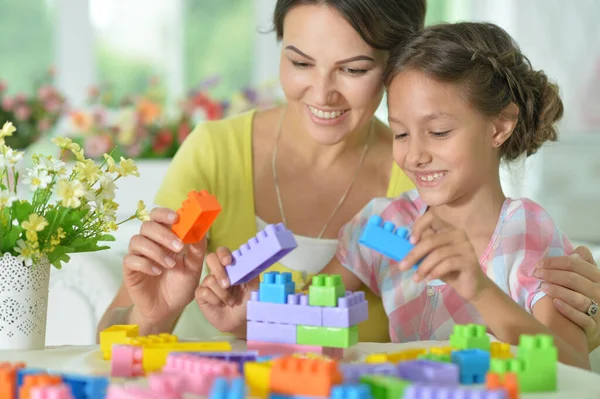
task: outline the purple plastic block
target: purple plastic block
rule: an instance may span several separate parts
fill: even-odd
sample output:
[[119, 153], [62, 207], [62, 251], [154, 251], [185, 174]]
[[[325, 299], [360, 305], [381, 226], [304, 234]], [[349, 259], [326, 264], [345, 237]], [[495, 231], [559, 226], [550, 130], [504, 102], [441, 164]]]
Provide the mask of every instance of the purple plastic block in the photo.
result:
[[296, 344], [297, 330], [297, 326], [290, 324], [269, 323], [265, 322], [249, 321], [247, 323], [247, 341], [255, 341], [290, 344]]
[[308, 296], [301, 294], [290, 294], [287, 298], [287, 304], [282, 304], [263, 302], [259, 302], [259, 292], [254, 290], [251, 294], [250, 300], [247, 303], [247, 320], [285, 324], [322, 326], [322, 307], [308, 306]]
[[403, 399], [508, 399], [508, 393], [504, 390], [496, 390], [492, 391], [482, 390], [469, 390], [456, 387], [438, 386], [426, 385], [412, 384], [405, 389]]
[[397, 377], [397, 368], [391, 363], [366, 364], [360, 363], [343, 363], [339, 365], [339, 369], [343, 376], [345, 384], [358, 384], [360, 381], [360, 377], [364, 375], [382, 375], [394, 377]]
[[431, 383], [443, 385], [459, 385], [459, 370], [458, 366], [454, 364], [425, 360], [414, 360], [412, 361], [406, 361], [398, 363], [397, 370], [397, 377], [416, 383]]
[[365, 294], [361, 291], [355, 292], [346, 292], [345, 296], [338, 299], [338, 306], [334, 308], [332, 307], [323, 307], [322, 325], [328, 327], [336, 327], [345, 328], [354, 326], [368, 319], [368, 303], [365, 298]]
[[298, 246], [291, 231], [287, 229], [282, 223], [276, 225], [268, 225], [254, 237], [233, 252], [233, 261], [226, 268], [231, 285], [235, 285], [249, 282], [269, 267], [278, 261]]
[[257, 360], [259, 355], [257, 351], [248, 351], [246, 352], [174, 352], [168, 355], [171, 357], [176, 357], [182, 355], [189, 355], [208, 358], [224, 360], [230, 362], [238, 364], [241, 373], [243, 374], [243, 367], [245, 362], [253, 362]]

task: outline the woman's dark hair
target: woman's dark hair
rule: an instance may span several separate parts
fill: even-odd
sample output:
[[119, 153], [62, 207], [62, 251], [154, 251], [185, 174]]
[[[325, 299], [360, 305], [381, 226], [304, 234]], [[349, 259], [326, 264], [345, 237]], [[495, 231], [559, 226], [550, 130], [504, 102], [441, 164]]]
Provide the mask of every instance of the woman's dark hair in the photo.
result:
[[329, 7], [336, 11], [360, 34], [364, 41], [374, 48], [382, 50], [389, 50], [405, 41], [407, 37], [422, 29], [423, 29], [426, 9], [426, 0], [278, 0], [275, 7], [274, 16], [274, 26], [278, 39], [281, 40], [283, 36], [284, 19], [290, 10], [298, 6], [313, 5], [321, 5]]
[[522, 54], [519, 47], [507, 32], [494, 24], [486, 23], [457, 23], [432, 26], [420, 31], [407, 43], [392, 50], [383, 80], [388, 87], [395, 76], [407, 69], [419, 71], [440, 82], [455, 84], [464, 89], [471, 104], [483, 114], [489, 116], [498, 116], [507, 105], [513, 103], [519, 107], [518, 121], [512, 134], [501, 146], [501, 156], [508, 161], [518, 158], [524, 152], [528, 156], [535, 153], [545, 141], [557, 141], [557, 131], [554, 124], [563, 116], [563, 106], [557, 86], [549, 81], [545, 73], [533, 69], [527, 57]]

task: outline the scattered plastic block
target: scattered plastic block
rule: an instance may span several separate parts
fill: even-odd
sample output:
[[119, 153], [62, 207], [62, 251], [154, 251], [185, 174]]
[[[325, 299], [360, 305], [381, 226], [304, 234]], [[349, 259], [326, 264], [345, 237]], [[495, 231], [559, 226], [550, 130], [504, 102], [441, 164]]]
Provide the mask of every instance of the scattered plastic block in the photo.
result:
[[379, 375], [366, 375], [361, 377], [360, 382], [369, 386], [373, 397], [377, 399], [382, 398], [388, 399], [397, 398], [402, 398], [406, 389], [411, 383], [396, 377]]
[[143, 356], [142, 348], [130, 345], [116, 345], [113, 347], [110, 374], [113, 377], [117, 377], [130, 378], [144, 375], [142, 364]]
[[269, 225], [237, 250], [233, 251], [233, 262], [225, 268], [232, 286], [248, 282], [258, 276], [265, 270], [297, 247], [296, 241], [291, 231], [285, 228], [283, 224]]
[[368, 364], [360, 363], [341, 363], [339, 367], [344, 379], [344, 384], [358, 384], [362, 375], [380, 375], [396, 377], [397, 375], [397, 367], [391, 363]]
[[32, 375], [28, 375], [24, 377], [23, 383], [18, 390], [18, 397], [24, 399], [29, 399], [31, 396], [31, 392], [33, 388], [58, 385], [62, 383], [61, 377], [55, 375], [41, 374], [36, 374]]
[[230, 362], [237, 364], [240, 372], [244, 371], [243, 370], [243, 366], [245, 362], [253, 361], [257, 361], [259, 353], [258, 351], [251, 351], [247, 352], [176, 352], [169, 355], [170, 356], [176, 356], [181, 353], [185, 354], [199, 357], [203, 357], [222, 360]]
[[248, 362], [244, 364], [244, 375], [247, 387], [248, 387], [248, 394], [253, 397], [265, 398], [269, 396], [272, 364], [271, 360], [262, 362]]
[[450, 346], [455, 349], [479, 349], [489, 351], [490, 349], [490, 339], [486, 332], [486, 327], [483, 325], [472, 324], [464, 325], [456, 324], [454, 328], [453, 332], [450, 336]]
[[365, 384], [346, 384], [334, 386], [332, 389], [330, 399], [373, 399], [373, 396], [371, 394], [371, 390], [369, 386]]
[[[359, 239], [359, 243], [380, 253], [398, 262], [404, 259], [414, 247], [409, 241], [409, 231], [403, 227], [396, 228], [395, 224], [389, 221], [384, 222], [380, 215], [373, 215], [368, 221]], [[420, 264], [420, 260], [415, 266], [416, 267]]]
[[449, 385], [458, 385], [459, 381], [459, 369], [457, 365], [449, 363], [444, 363], [425, 360], [415, 360], [411, 361], [400, 362], [397, 366], [397, 376], [402, 379], [410, 381], [414, 383], [423, 383]]
[[290, 344], [269, 342], [257, 341], [247, 341], [247, 348], [250, 350], [257, 350], [261, 356], [268, 355], [280, 355], [303, 354], [313, 353], [322, 355], [332, 359], [339, 359], [343, 358], [343, 348], [336, 348], [295, 344]]
[[199, 192], [190, 191], [187, 198], [177, 212], [179, 216], [179, 221], [172, 226], [172, 231], [182, 240], [184, 244], [192, 244], [201, 241], [204, 236], [211, 226], [222, 209], [215, 196], [209, 194], [205, 189]]
[[348, 348], [358, 343], [358, 326], [354, 326], [346, 328], [323, 327], [298, 325], [297, 330], [296, 343], [303, 345], [313, 345], [337, 348]]
[[403, 361], [413, 360], [417, 359], [418, 356], [426, 354], [427, 350], [423, 348], [412, 348], [396, 352], [384, 353], [376, 353], [368, 355], [365, 359], [366, 363], [383, 363], [387, 362], [396, 363]]
[[288, 296], [295, 293], [295, 284], [292, 280], [291, 273], [287, 272], [282, 273], [276, 272], [270, 272], [263, 274], [263, 279], [259, 287], [259, 301], [268, 303], [283, 304], [287, 303]]
[[191, 393], [197, 395], [208, 395], [215, 379], [218, 377], [232, 378], [241, 376], [236, 365], [222, 360], [196, 357], [191, 355], [182, 355], [167, 358], [167, 363], [163, 369], [164, 373], [178, 374], [184, 377], [185, 383], [185, 389], [187, 393]]
[[244, 380], [243, 378], [236, 378], [229, 381], [224, 378], [217, 378], [214, 382], [210, 392], [209, 399], [246, 399], [246, 390]]
[[485, 381], [485, 376], [490, 368], [490, 353], [480, 349], [465, 349], [467, 350], [454, 351], [451, 355], [452, 363], [458, 365], [460, 372], [460, 383], [465, 385], [476, 384], [483, 384]]
[[499, 390], [503, 390], [507, 392], [508, 399], [519, 399], [519, 389], [518, 378], [515, 373], [507, 373], [503, 375], [491, 372], [488, 372], [486, 376], [486, 389], [490, 391]]
[[[31, 389], [30, 399], [75, 399], [71, 392], [70, 388], [64, 384], [60, 384], [56, 385], [36, 387]], [[3, 399], [8, 399], [4, 397], [3, 397]]]
[[84, 375], [68, 373], [61, 373], [60, 376], [62, 379], [63, 383], [69, 387], [75, 399], [103, 399], [105, 398], [109, 383], [109, 378], [102, 376], [88, 375]]
[[12, 399], [16, 399], [15, 397], [17, 390], [17, 372], [25, 367], [25, 363], [0, 363], [0, 398]]
[[248, 321], [247, 324], [247, 340], [289, 344], [295, 344], [297, 341], [297, 326], [288, 324], [268, 323], [264, 322]]
[[508, 359], [515, 358], [511, 351], [511, 347], [508, 343], [500, 342], [490, 342], [490, 353], [492, 358], [499, 359]]
[[451, 355], [449, 354], [438, 354], [430, 353], [430, 352], [425, 354], [419, 355], [417, 356], [417, 360], [426, 360], [444, 363], [451, 363]]
[[322, 326], [322, 308], [314, 306], [309, 306], [307, 296], [302, 294], [292, 294], [287, 296], [287, 302], [285, 305], [281, 304], [264, 302], [259, 301], [259, 292], [255, 291], [251, 293], [250, 299], [247, 303], [247, 320], [253, 321], [277, 323], [282, 324], [296, 324]]
[[[326, 327], [345, 328], [355, 326], [368, 319], [368, 303], [365, 298], [365, 293], [361, 291], [355, 292], [346, 292], [344, 297], [339, 298], [338, 301], [337, 307], [326, 307], [322, 308], [322, 325]], [[306, 323], [298, 323], [302, 325]]]
[[43, 369], [29, 368], [23, 367], [16, 370], [17, 374], [17, 388], [19, 388], [23, 385], [25, 377], [31, 375], [47, 375], [47, 370]]
[[155, 373], [148, 376], [148, 383], [152, 392], [158, 395], [163, 399], [181, 399], [186, 390], [185, 382], [185, 378], [183, 375], [175, 373]]
[[159, 393], [154, 393], [151, 389], [139, 386], [132, 385], [128, 386], [110, 385], [107, 391], [106, 399], [163, 399]]
[[342, 376], [338, 368], [337, 362], [312, 359], [301, 359], [290, 356], [274, 359], [271, 371], [271, 379], [270, 384], [271, 392], [278, 394], [300, 396], [307, 396], [328, 397], [331, 393], [332, 386], [342, 384]]
[[414, 384], [407, 387], [404, 393], [403, 399], [508, 399], [507, 392], [498, 390], [492, 391], [469, 390], [456, 387], [438, 386]]
[[100, 332], [99, 336], [100, 342], [100, 348], [103, 354], [104, 360], [111, 360], [111, 353], [113, 345], [126, 343], [127, 338], [139, 337], [139, 326], [135, 325], [114, 325]]
[[340, 275], [330, 275], [320, 274], [312, 277], [312, 283], [309, 287], [309, 305], [313, 306], [334, 307], [338, 306], [338, 300], [345, 295], [345, 288]]

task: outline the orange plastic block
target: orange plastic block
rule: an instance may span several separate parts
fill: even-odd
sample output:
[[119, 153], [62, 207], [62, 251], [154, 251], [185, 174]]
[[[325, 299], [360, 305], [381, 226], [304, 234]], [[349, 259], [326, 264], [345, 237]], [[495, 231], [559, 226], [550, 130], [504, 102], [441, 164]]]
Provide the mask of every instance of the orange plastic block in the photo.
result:
[[179, 221], [172, 226], [172, 231], [186, 244], [198, 243], [204, 236], [211, 226], [222, 209], [215, 196], [209, 194], [205, 189], [199, 192], [192, 191], [188, 194], [188, 198], [183, 202], [182, 206], [177, 212], [179, 216]]
[[499, 373], [488, 372], [486, 376], [486, 388], [489, 390], [505, 390], [507, 393], [509, 399], [519, 399], [519, 389], [518, 378], [516, 373], [506, 373], [503, 375], [497, 374]]
[[36, 387], [55, 385], [62, 384], [62, 379], [60, 376], [43, 374], [37, 375], [26, 375], [23, 380], [23, 383], [19, 391], [19, 399], [31, 399], [31, 390]]
[[304, 396], [329, 397], [333, 386], [342, 383], [343, 379], [342, 375], [338, 368], [338, 363], [334, 361], [321, 360], [315, 359], [306, 359], [289, 356], [274, 359], [271, 371], [270, 386], [272, 393], [295, 396]]
[[490, 346], [490, 354], [492, 358], [501, 359], [510, 359], [514, 358], [513, 354], [512, 354], [510, 346], [508, 343], [498, 342], [492, 342]]
[[0, 398], [5, 399], [15, 399], [16, 387], [16, 376], [18, 370], [25, 367], [25, 363], [17, 363], [13, 364], [9, 363], [0, 363]]

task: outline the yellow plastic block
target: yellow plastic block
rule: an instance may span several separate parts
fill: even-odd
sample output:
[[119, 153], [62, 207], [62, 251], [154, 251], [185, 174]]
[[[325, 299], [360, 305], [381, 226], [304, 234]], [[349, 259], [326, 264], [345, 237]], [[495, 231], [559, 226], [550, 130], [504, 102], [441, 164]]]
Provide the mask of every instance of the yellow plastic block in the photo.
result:
[[508, 343], [498, 342], [491, 342], [490, 348], [490, 352], [491, 358], [500, 359], [510, 359], [515, 358], [511, 351], [510, 345]]
[[224, 341], [222, 342], [187, 342], [161, 343], [146, 345], [142, 345], [142, 354], [143, 358], [142, 363], [142, 367], [145, 373], [160, 371], [166, 364], [169, 353], [176, 352], [223, 352], [232, 350], [231, 346], [229, 342]]
[[453, 351], [452, 347], [448, 346], [444, 347], [433, 347], [429, 348], [429, 353], [436, 355], [451, 355], [452, 351]]
[[270, 391], [270, 377], [272, 365], [271, 360], [266, 362], [248, 362], [244, 363], [244, 373], [246, 385], [248, 386], [249, 392], [249, 396], [259, 398], [268, 398]]
[[423, 348], [416, 348], [414, 349], [407, 349], [402, 351], [389, 353], [377, 353], [368, 355], [365, 361], [368, 363], [387, 363], [385, 362], [397, 363], [402, 361], [415, 360], [419, 355], [426, 354], [427, 350]]
[[158, 344], [169, 344], [178, 342], [178, 337], [167, 333], [161, 333], [163, 334], [149, 335], [140, 337], [130, 338], [126, 339], [125, 344], [129, 345], [140, 346], [144, 346]]
[[103, 354], [103, 358], [106, 360], [111, 360], [112, 347], [116, 344], [124, 344], [127, 339], [139, 336], [139, 325], [114, 325], [100, 332], [99, 336], [100, 340], [100, 348]]

